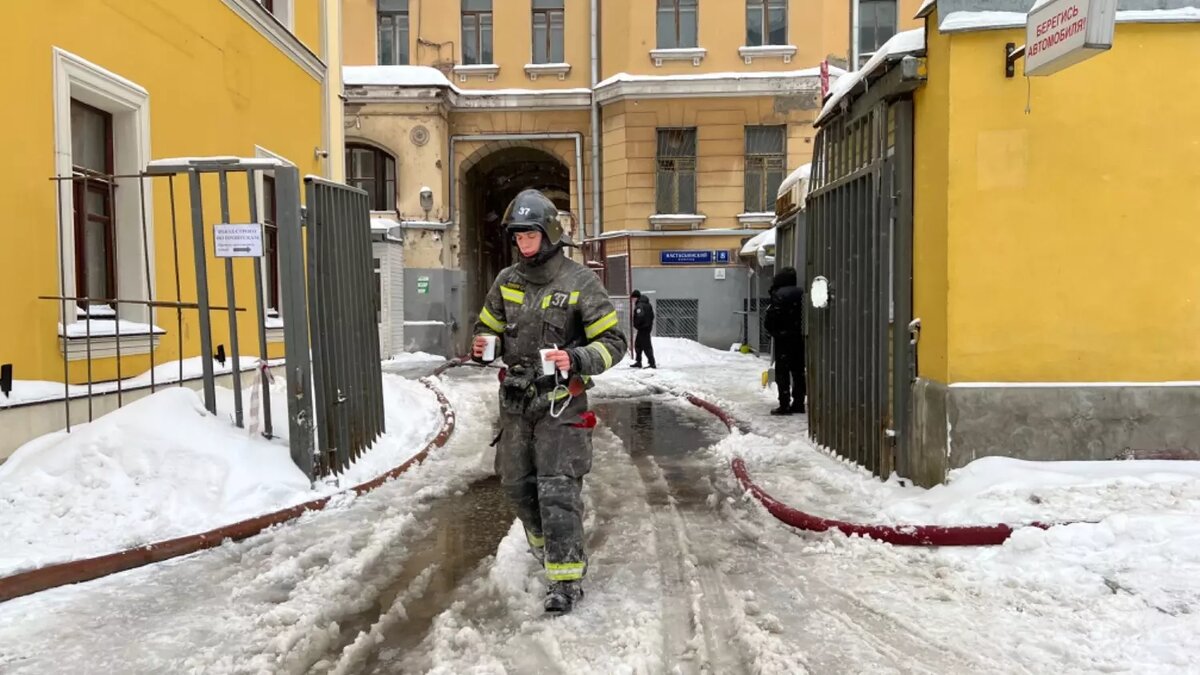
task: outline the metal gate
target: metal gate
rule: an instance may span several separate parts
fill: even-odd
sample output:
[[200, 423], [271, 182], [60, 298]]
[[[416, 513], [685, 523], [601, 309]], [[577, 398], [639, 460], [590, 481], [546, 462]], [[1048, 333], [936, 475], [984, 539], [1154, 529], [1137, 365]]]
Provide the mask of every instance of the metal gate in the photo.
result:
[[[305, 221], [307, 265], [308, 314], [310, 329], [318, 445], [316, 473], [322, 475], [342, 471], [384, 432], [384, 418], [379, 338], [375, 312], [375, 290], [368, 194], [363, 190], [309, 176], [304, 179], [307, 205]], [[289, 355], [293, 345], [287, 344]]]
[[913, 108], [910, 98], [889, 103], [881, 100], [868, 108], [854, 107], [822, 126], [817, 138], [807, 212], [806, 288], [811, 288], [813, 278], [826, 277], [830, 289], [828, 305], [820, 310], [809, 305], [807, 351], [810, 434], [818, 443], [882, 476], [889, 475], [906, 449], [909, 390], [912, 376], [907, 327], [911, 318], [912, 138]]

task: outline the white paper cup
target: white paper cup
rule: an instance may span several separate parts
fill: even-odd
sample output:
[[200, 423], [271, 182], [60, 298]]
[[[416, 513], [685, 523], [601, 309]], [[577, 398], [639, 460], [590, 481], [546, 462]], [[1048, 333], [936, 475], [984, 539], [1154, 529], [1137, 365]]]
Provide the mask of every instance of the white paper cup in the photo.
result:
[[539, 352], [539, 356], [541, 360], [543, 375], [550, 375], [554, 374], [555, 368], [555, 364], [551, 361], [544, 360], [547, 354], [557, 350], [551, 349], [541, 349]]
[[494, 335], [485, 335], [483, 337], [485, 341], [485, 345], [482, 357], [482, 360], [487, 361], [493, 361], [496, 357], [496, 348], [498, 337]]

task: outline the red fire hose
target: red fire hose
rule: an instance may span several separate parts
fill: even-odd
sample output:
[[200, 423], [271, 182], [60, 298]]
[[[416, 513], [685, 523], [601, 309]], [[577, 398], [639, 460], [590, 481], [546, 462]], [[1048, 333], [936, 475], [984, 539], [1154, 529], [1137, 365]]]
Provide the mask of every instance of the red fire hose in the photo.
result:
[[[1004, 524], [956, 526], [904, 525], [871, 525], [850, 523], [816, 516], [793, 508], [772, 497], [750, 478], [743, 458], [734, 458], [731, 464], [733, 472], [741, 485], [777, 519], [795, 528], [817, 532], [837, 530], [848, 536], [867, 537], [894, 545], [911, 546], [982, 546], [1003, 544], [1017, 528]], [[714, 404], [687, 393], [689, 402], [710, 412], [732, 430], [738, 427], [736, 420], [726, 411]], [[1015, 527], [1033, 527], [1043, 529], [1067, 523], [1043, 523], [1035, 522]]]

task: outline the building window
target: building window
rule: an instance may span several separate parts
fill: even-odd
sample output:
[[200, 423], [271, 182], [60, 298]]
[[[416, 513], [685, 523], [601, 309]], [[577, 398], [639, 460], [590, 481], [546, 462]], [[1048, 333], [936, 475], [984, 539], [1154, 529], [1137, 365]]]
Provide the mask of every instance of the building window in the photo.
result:
[[370, 146], [358, 144], [346, 144], [346, 163], [347, 184], [364, 190], [368, 193], [372, 211], [395, 211], [396, 179], [395, 159], [383, 151]]
[[657, 48], [662, 49], [685, 48], [694, 48], [698, 46], [697, 30], [698, 0], [657, 0]]
[[895, 0], [859, 0], [859, 50], [860, 60], [864, 60], [877, 50], [897, 32], [897, 10]]
[[409, 0], [377, 0], [377, 27], [378, 61], [380, 65], [409, 65]]
[[114, 211], [115, 192], [113, 119], [111, 114], [71, 99], [71, 128], [72, 172], [76, 179], [74, 183], [74, 212], [76, 293], [79, 297], [102, 299], [104, 304], [118, 296], [114, 265], [116, 242], [116, 227]]
[[773, 211], [776, 196], [783, 179], [786, 165], [786, 126], [750, 126], [745, 128], [745, 173], [744, 178], [745, 200], [745, 211], [749, 213], [759, 213]]
[[747, 0], [747, 46], [787, 45], [787, 0]]
[[493, 63], [493, 25], [492, 0], [462, 0], [462, 42], [463, 65], [481, 65]]
[[657, 136], [656, 212], [660, 214], [689, 214], [696, 213], [696, 131], [693, 127], [686, 129], [658, 129]]
[[565, 21], [564, 0], [533, 0], [532, 28], [533, 42], [533, 64], [564, 63], [564, 27]]
[[263, 176], [263, 197], [262, 214], [264, 233], [264, 254], [266, 266], [265, 294], [266, 293], [265, 303], [270, 315], [278, 316], [280, 305], [280, 281], [277, 211], [275, 184], [273, 176]]

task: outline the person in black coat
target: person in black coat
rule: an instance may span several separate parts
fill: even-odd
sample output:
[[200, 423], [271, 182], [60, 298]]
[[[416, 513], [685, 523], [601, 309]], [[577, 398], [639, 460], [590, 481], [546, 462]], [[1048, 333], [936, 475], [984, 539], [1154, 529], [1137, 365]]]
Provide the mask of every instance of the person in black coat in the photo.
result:
[[630, 297], [634, 301], [633, 318], [633, 325], [636, 331], [635, 344], [635, 363], [630, 366], [636, 368], [641, 368], [643, 352], [647, 355], [649, 368], [656, 369], [656, 364], [651, 337], [654, 321], [654, 311], [648, 298], [642, 295], [639, 290], [634, 290]]
[[802, 326], [802, 314], [805, 298], [803, 289], [797, 285], [797, 274], [795, 268], [782, 268], [774, 277], [764, 323], [767, 331], [774, 340], [777, 380], [780, 406], [770, 412], [774, 415], [786, 415], [805, 412], [806, 387], [805, 370], [805, 350]]

